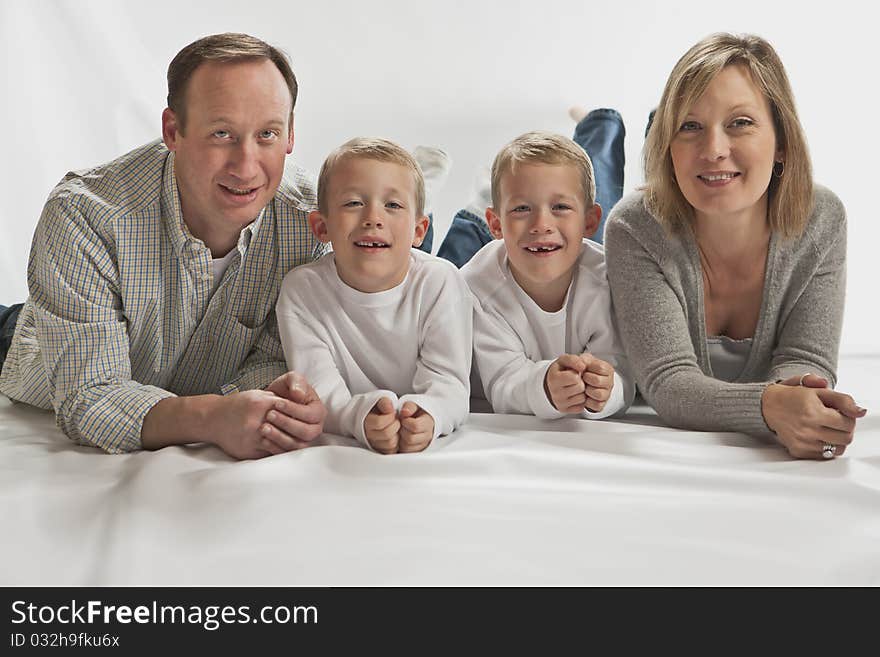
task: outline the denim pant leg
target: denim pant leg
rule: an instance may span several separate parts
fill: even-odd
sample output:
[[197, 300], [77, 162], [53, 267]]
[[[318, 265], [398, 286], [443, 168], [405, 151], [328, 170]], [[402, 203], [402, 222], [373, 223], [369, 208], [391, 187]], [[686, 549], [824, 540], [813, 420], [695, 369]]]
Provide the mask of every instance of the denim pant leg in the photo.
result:
[[592, 240], [603, 243], [605, 220], [613, 207], [623, 195], [625, 155], [624, 147], [625, 129], [621, 115], [615, 109], [603, 109], [592, 110], [575, 128], [573, 140], [585, 149], [592, 162], [597, 191], [596, 201], [602, 208], [603, 217]]
[[24, 304], [15, 304], [9, 307], [0, 306], [0, 371], [2, 371], [2, 367], [12, 341], [19, 314]]
[[439, 248], [437, 255], [442, 258], [449, 260], [459, 268], [468, 262], [477, 251], [494, 239], [485, 222], [482, 218], [463, 208], [456, 214], [450, 227], [444, 239]]

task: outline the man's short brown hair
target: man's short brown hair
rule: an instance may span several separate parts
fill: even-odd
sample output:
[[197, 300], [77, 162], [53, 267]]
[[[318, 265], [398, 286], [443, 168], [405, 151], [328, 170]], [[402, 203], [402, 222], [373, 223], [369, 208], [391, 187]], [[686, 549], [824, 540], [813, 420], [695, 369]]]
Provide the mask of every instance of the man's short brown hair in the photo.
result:
[[273, 62], [285, 80], [291, 96], [290, 122], [293, 118], [293, 110], [297, 99], [298, 85], [286, 54], [282, 51], [253, 36], [239, 33], [223, 33], [204, 37], [184, 47], [174, 58], [168, 67], [167, 78], [168, 88], [167, 105], [176, 115], [181, 131], [184, 130], [186, 119], [186, 93], [189, 81], [197, 68], [205, 62], [218, 62], [223, 63], [244, 62], [267, 59]]

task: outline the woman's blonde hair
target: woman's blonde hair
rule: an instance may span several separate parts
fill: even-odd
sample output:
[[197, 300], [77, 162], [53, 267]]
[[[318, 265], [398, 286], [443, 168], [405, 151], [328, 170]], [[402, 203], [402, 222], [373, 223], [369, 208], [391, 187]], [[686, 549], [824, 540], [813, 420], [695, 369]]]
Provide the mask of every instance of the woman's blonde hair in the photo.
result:
[[796, 112], [794, 98], [785, 69], [777, 53], [767, 41], [758, 36], [718, 33], [705, 38], [688, 50], [675, 65], [668, 79], [646, 140], [644, 157], [646, 201], [649, 209], [660, 222], [676, 231], [692, 224], [694, 213], [693, 208], [683, 195], [676, 180], [670, 151], [670, 147], [684, 118], [706, 89], [714, 77], [725, 67], [738, 64], [747, 67], [755, 84], [769, 101], [777, 140], [777, 148], [783, 155], [782, 167], [776, 163], [769, 187], [768, 218], [770, 228], [786, 237], [796, 237], [802, 233], [813, 208], [813, 184], [811, 164], [805, 136]]

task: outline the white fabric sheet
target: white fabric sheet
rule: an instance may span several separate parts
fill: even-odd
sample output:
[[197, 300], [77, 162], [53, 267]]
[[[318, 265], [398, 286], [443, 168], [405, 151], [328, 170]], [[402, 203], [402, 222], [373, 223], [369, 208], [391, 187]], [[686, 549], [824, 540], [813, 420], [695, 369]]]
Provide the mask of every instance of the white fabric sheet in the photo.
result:
[[791, 460], [781, 448], [740, 434], [691, 432], [665, 428], [647, 409], [635, 407], [624, 421], [540, 420], [523, 416], [472, 414], [464, 428], [418, 455], [381, 456], [340, 438], [325, 437], [323, 446], [251, 462], [235, 462], [210, 445], [115, 456], [72, 444], [56, 428], [51, 414], [0, 399], [0, 585], [879, 585], [880, 574], [880, 394], [873, 382], [880, 359], [843, 361], [839, 389], [850, 392], [870, 413], [859, 422], [856, 441], [843, 457], [827, 462]]

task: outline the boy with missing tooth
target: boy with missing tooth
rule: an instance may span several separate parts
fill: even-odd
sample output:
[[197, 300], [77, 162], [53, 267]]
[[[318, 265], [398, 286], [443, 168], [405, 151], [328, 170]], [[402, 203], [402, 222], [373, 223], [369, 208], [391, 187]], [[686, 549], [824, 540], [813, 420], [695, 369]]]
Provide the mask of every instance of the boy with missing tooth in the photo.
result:
[[318, 240], [331, 243], [333, 250], [316, 262], [291, 270], [284, 279], [277, 304], [279, 328], [288, 367], [305, 375], [329, 411], [323, 427], [329, 433], [354, 436], [367, 447], [384, 454], [422, 451], [439, 435], [451, 433], [467, 418], [469, 403], [469, 378], [472, 349], [472, 314], [469, 290], [454, 265], [418, 250], [429, 223], [424, 211], [425, 194], [423, 174], [409, 152], [385, 139], [358, 138], [341, 145], [325, 161], [318, 180], [318, 210], [308, 216], [311, 227]]
[[546, 420], [575, 414], [597, 420], [627, 410], [636, 394], [614, 321], [602, 247], [584, 238], [591, 236], [599, 224], [602, 211], [596, 202], [592, 165], [584, 150], [571, 140], [550, 133], [532, 132], [517, 138], [501, 150], [493, 162], [491, 185], [493, 206], [486, 210], [487, 223], [495, 240], [484, 246], [461, 270], [474, 296], [474, 361], [487, 398], [496, 412], [533, 414]]

